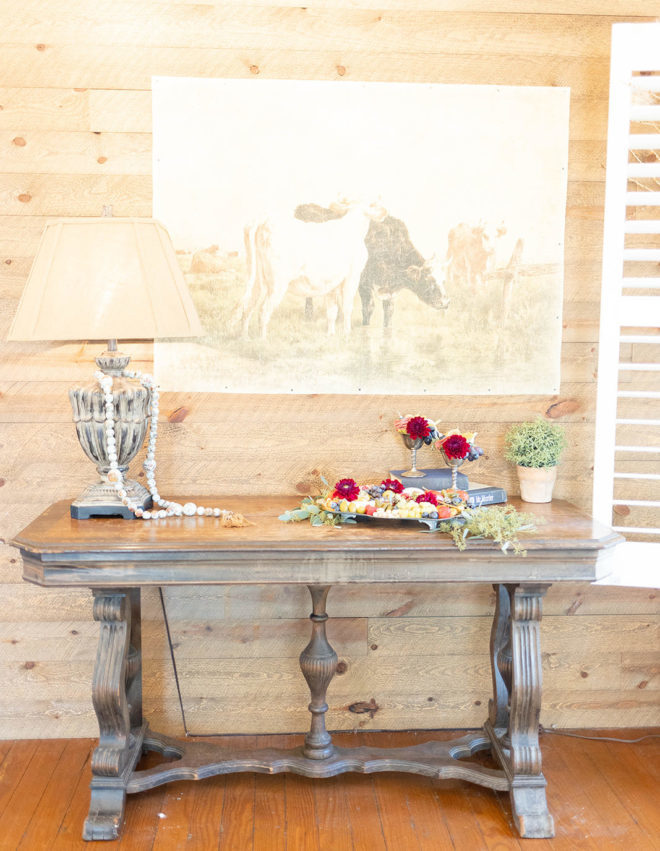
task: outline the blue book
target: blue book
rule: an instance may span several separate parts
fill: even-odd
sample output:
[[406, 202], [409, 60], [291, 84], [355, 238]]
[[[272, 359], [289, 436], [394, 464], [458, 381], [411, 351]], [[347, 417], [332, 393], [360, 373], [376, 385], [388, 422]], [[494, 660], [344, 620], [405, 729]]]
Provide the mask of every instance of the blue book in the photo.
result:
[[490, 486], [474, 483], [472, 487], [468, 488], [468, 498], [467, 502], [470, 507], [477, 507], [483, 505], [488, 505], [506, 503], [507, 499], [506, 491], [502, 487]]
[[[430, 490], [440, 490], [451, 487], [451, 470], [448, 466], [443, 468], [421, 469], [419, 471], [425, 473], [425, 477], [407, 477], [403, 475], [404, 470], [391, 470], [390, 475], [397, 478], [403, 483], [405, 487], [415, 487]], [[467, 490], [469, 486], [468, 477], [459, 470], [457, 478], [457, 485], [459, 489]]]

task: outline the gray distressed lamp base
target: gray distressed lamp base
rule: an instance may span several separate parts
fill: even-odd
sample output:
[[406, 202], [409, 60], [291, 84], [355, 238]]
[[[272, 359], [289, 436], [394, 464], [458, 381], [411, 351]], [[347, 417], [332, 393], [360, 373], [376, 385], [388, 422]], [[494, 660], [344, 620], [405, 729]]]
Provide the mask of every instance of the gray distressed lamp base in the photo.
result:
[[[113, 486], [108, 483], [101, 481], [88, 486], [83, 492], [71, 505], [70, 513], [73, 519], [87, 519], [104, 516], [113, 516], [134, 519], [134, 514], [120, 500]], [[150, 493], [139, 483], [133, 480], [125, 480], [124, 487], [130, 499], [134, 499], [143, 510], [151, 509], [152, 505], [152, 499]]]

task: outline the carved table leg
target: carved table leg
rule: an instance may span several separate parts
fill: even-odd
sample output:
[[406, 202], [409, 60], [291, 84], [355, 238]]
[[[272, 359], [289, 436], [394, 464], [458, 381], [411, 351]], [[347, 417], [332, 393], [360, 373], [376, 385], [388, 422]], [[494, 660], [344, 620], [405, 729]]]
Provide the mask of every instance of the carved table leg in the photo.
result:
[[94, 619], [100, 622], [99, 641], [92, 686], [92, 698], [99, 725], [99, 743], [92, 756], [91, 806], [82, 832], [85, 840], [113, 839], [118, 837], [123, 817], [127, 781], [141, 753], [144, 728], [142, 721], [141, 684], [140, 601], [139, 590], [94, 590]]
[[514, 820], [522, 837], [537, 838], [554, 836], [554, 823], [547, 806], [539, 740], [539, 725], [542, 691], [540, 636], [540, 625], [542, 614], [542, 599], [548, 585], [525, 584], [507, 586], [511, 613], [511, 679], [509, 728], [511, 785], [510, 792]]
[[330, 757], [334, 751], [330, 735], [325, 728], [325, 715], [328, 709], [326, 701], [327, 688], [336, 671], [338, 659], [337, 655], [326, 638], [326, 622], [328, 618], [326, 611], [326, 599], [331, 586], [323, 586], [308, 585], [314, 609], [310, 617], [312, 624], [312, 635], [309, 643], [300, 655], [300, 667], [310, 689], [312, 699], [308, 707], [312, 715], [310, 731], [305, 738], [303, 753], [307, 758], [321, 760]]
[[491, 633], [490, 650], [493, 685], [493, 697], [489, 703], [489, 720], [492, 728], [500, 734], [508, 730], [509, 722], [509, 709], [511, 682], [511, 640], [509, 595], [506, 587], [502, 584], [493, 585], [496, 595], [496, 606]]
[[130, 619], [130, 641], [127, 659], [126, 678], [127, 699], [131, 728], [141, 728], [143, 723], [142, 710], [142, 659], [141, 636], [141, 593], [140, 588], [133, 588], [128, 591], [131, 612]]

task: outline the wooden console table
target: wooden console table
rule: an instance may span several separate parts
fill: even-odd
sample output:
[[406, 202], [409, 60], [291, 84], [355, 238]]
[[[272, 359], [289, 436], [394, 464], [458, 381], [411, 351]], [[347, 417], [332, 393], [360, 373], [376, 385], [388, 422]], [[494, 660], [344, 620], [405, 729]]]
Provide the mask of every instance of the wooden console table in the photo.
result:
[[[291, 772], [322, 779], [346, 772], [411, 772], [438, 778], [456, 778], [509, 793], [515, 822], [522, 837], [552, 837], [554, 824], [547, 807], [538, 732], [541, 697], [540, 625], [543, 595], [553, 581], [591, 581], [607, 573], [606, 561], [621, 537], [562, 501], [537, 506], [523, 505], [544, 520], [535, 536], [525, 536], [526, 558], [505, 554], [489, 541], [472, 542], [461, 554], [447, 537], [406, 524], [364, 523], [339, 527], [311, 527], [308, 523], [282, 524], [277, 515], [296, 504], [297, 497], [233, 497], [221, 502], [246, 515], [255, 525], [238, 529], [225, 529], [212, 517], [186, 517], [147, 522], [112, 519], [71, 520], [68, 501], [54, 504], [13, 540], [23, 559], [25, 580], [47, 587], [88, 586], [93, 590], [93, 617], [100, 622], [100, 636], [91, 692], [101, 734], [92, 758], [91, 806], [83, 830], [84, 840], [115, 839], [120, 833], [126, 796], [172, 781], [243, 771], [268, 773]], [[311, 691], [311, 727], [301, 747], [290, 749], [233, 750], [210, 744], [183, 742], [151, 732], [142, 718], [141, 684], [140, 587], [189, 584], [307, 584], [312, 598], [312, 637], [300, 655], [300, 666]], [[326, 598], [332, 584], [469, 582], [492, 583], [497, 595], [490, 645], [493, 693], [483, 730], [449, 742], [434, 742], [398, 749], [336, 748], [325, 726], [326, 693], [336, 669], [337, 655], [326, 639]], [[145, 770], [135, 770], [142, 752], [157, 751], [173, 761]], [[467, 758], [479, 750], [490, 750], [500, 768], [487, 768]]]

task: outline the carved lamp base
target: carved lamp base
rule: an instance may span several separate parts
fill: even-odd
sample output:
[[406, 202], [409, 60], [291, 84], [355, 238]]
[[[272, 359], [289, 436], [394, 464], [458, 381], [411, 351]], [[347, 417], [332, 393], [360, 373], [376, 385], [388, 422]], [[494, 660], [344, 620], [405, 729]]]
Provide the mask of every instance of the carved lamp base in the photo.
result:
[[[96, 516], [118, 516], [132, 519], [134, 515], [122, 502], [115, 489], [107, 480], [110, 466], [106, 435], [106, 401], [99, 382], [95, 381], [85, 386], [71, 389], [69, 395], [79, 441], [86, 455], [95, 463], [101, 479], [86, 488], [82, 495], [71, 504], [71, 516], [77, 519], [86, 519]], [[129, 464], [141, 448], [150, 422], [151, 404], [150, 391], [136, 379], [123, 375], [131, 358], [116, 350], [116, 341], [110, 341], [108, 349], [96, 358], [96, 364], [103, 373], [113, 376], [114, 418], [114, 432], [116, 459], [123, 477], [126, 473]], [[124, 487], [130, 499], [136, 501], [141, 508], [148, 509], [152, 507], [152, 499], [147, 489], [137, 482], [125, 479]]]

